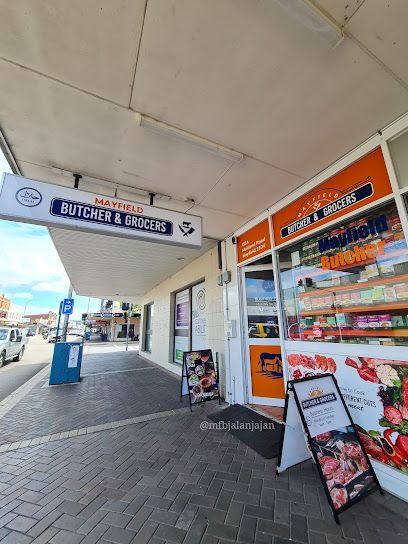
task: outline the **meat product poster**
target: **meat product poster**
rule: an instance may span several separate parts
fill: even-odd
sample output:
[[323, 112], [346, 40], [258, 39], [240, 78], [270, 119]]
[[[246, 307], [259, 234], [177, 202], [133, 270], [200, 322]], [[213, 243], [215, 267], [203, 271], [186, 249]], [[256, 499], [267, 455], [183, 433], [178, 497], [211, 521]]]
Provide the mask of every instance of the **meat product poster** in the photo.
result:
[[308, 434], [310, 447], [324, 486], [329, 503], [336, 518], [339, 513], [346, 509], [366, 495], [380, 488], [378, 481], [357, 433], [354, 429], [353, 424], [339, 389], [336, 385], [333, 375], [325, 374], [320, 376], [306, 378], [291, 382], [296, 402], [304, 427]]
[[325, 372], [331, 372], [335, 376], [350, 413], [357, 427], [360, 438], [368, 454], [374, 459], [399, 471], [401, 480], [408, 480], [408, 361], [339, 355], [290, 352], [287, 357], [289, 372], [289, 379], [297, 379], [308, 376], [318, 375]]

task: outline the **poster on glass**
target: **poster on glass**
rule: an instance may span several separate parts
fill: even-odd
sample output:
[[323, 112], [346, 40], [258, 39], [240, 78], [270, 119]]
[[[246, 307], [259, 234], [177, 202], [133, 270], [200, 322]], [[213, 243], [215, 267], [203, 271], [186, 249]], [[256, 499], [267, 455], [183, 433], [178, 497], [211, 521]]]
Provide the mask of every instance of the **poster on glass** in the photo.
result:
[[279, 338], [278, 317], [275, 286], [271, 271], [267, 270], [263, 271], [257, 271], [247, 272], [245, 278], [246, 298], [248, 322], [248, 332], [249, 338]]

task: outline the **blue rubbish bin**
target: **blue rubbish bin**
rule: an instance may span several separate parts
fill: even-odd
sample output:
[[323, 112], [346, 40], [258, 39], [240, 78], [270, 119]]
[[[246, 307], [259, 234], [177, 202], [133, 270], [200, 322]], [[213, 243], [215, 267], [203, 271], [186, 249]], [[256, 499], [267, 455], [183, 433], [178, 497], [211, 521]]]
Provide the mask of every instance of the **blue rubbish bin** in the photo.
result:
[[55, 344], [53, 357], [49, 381], [49, 385], [71, 383], [79, 382], [82, 358], [83, 344], [76, 342], [63, 342]]

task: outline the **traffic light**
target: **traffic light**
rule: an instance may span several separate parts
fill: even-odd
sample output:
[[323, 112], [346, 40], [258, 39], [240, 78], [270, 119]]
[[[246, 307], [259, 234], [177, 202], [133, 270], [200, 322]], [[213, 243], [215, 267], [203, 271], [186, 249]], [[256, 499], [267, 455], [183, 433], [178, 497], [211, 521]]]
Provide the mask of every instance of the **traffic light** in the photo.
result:
[[83, 313], [82, 316], [82, 321], [85, 321], [87, 317], [88, 314], [87, 313]]
[[130, 304], [128, 303], [122, 302], [122, 310], [124, 311], [128, 311], [130, 308]]

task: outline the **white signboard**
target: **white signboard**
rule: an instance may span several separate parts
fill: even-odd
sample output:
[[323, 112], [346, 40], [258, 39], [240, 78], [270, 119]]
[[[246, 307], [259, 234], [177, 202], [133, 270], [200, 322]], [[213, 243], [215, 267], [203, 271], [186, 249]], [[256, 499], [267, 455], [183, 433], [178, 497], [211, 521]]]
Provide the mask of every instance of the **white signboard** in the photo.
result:
[[313, 380], [295, 383], [293, 385], [298, 397], [300, 404], [310, 435], [313, 437], [327, 433], [333, 430], [345, 427], [351, 424], [350, 420], [337, 391], [331, 376], [322, 377], [317, 380]]
[[13, 221], [26, 222], [45, 226], [79, 230], [101, 234], [193, 248], [202, 248], [202, 221], [199, 217], [127, 201], [38, 181], [10, 174], [4, 174], [0, 195], [0, 218]]
[[336, 518], [338, 513], [343, 511], [368, 494], [379, 488], [379, 483], [363, 447], [363, 442], [356, 431], [343, 399], [332, 374], [324, 375], [311, 377], [291, 382], [303, 425], [308, 434], [308, 442], [330, 505]]
[[78, 345], [71, 345], [70, 347], [68, 364], [68, 368], [76, 368], [78, 364], [79, 348], [81, 347]]
[[278, 461], [277, 472], [279, 473], [284, 471], [288, 468], [306, 460], [310, 458], [310, 452], [307, 446], [307, 436], [303, 428], [293, 393], [290, 389], [287, 393], [286, 403], [285, 406], [286, 412], [284, 420], [283, 439], [282, 439], [280, 455]]
[[192, 287], [192, 350], [202, 350], [207, 348], [206, 331], [206, 296], [205, 281]]

